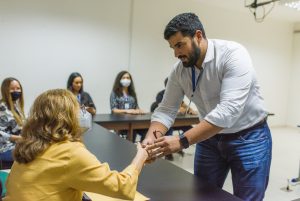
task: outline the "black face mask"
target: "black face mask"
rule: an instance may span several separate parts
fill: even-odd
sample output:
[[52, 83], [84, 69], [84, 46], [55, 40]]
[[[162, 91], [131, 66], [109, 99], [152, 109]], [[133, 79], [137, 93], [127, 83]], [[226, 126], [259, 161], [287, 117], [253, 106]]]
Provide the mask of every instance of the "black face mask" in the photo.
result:
[[13, 101], [15, 101], [19, 99], [21, 97], [22, 93], [22, 92], [15, 91], [10, 93]]

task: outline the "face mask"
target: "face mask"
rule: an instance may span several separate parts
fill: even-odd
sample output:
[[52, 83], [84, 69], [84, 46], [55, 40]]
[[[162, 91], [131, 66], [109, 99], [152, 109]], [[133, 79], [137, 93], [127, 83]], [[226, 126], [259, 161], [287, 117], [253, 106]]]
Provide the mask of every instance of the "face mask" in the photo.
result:
[[23, 92], [15, 91], [10, 93], [13, 101], [15, 101], [19, 99], [21, 97], [22, 93]]
[[121, 79], [120, 82], [123, 87], [127, 87], [131, 84], [131, 80], [127, 79]]
[[84, 109], [86, 108], [81, 108], [80, 110], [79, 119], [79, 123], [81, 128], [85, 131], [89, 130], [90, 128], [91, 130], [92, 124], [92, 116], [89, 112]]

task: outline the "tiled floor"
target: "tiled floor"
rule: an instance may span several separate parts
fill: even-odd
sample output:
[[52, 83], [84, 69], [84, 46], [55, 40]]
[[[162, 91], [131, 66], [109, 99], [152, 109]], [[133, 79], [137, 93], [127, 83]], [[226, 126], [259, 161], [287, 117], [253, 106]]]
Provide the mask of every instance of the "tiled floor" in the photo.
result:
[[[273, 156], [269, 184], [268, 188], [266, 192], [265, 201], [289, 201], [294, 200], [300, 198], [300, 182], [296, 185], [290, 185], [291, 192], [286, 192], [280, 189], [282, 188], [286, 188], [287, 184], [287, 179], [289, 179], [297, 177], [299, 173], [300, 153], [300, 128], [282, 127], [275, 127], [271, 129], [273, 140]], [[183, 168], [189, 172], [193, 173], [193, 162], [195, 146], [191, 146], [188, 150], [185, 150], [185, 154], [183, 158], [178, 154], [174, 154], [174, 160], [172, 163]], [[223, 189], [231, 193], [232, 193], [231, 175], [228, 176]]]

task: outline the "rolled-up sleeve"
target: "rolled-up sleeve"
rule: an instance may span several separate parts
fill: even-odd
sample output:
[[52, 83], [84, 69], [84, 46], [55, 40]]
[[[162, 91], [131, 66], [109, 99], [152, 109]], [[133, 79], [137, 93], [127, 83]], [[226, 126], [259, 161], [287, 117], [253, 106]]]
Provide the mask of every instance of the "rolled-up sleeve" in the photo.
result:
[[184, 92], [178, 80], [180, 80], [179, 79], [178, 73], [176, 67], [171, 74], [168, 79], [168, 81], [164, 95], [162, 101], [154, 112], [151, 119], [152, 123], [154, 121], [162, 123], [162, 124], [168, 128], [170, 128], [173, 124], [177, 114], [178, 109], [182, 101], [184, 96]]
[[249, 55], [247, 51], [242, 46], [238, 46], [237, 48], [232, 51], [228, 52], [225, 56], [227, 59], [224, 60], [223, 71], [223, 75], [221, 91], [220, 96], [220, 103], [210, 112], [206, 115], [204, 119], [213, 124], [223, 128], [229, 128], [234, 125], [241, 115], [242, 114], [249, 95], [249, 92], [253, 84], [253, 78], [254, 72], [252, 68], [252, 63]]

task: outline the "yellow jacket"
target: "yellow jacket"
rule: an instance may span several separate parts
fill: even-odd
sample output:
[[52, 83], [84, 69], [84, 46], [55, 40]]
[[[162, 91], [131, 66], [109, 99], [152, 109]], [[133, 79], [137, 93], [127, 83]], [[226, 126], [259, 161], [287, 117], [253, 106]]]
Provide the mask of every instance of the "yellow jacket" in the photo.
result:
[[66, 141], [51, 145], [45, 152], [40, 155], [33, 161], [27, 164], [14, 163], [10, 173], [6, 184], [7, 190], [7, 195], [4, 199], [4, 201], [61, 201], [81, 201], [82, 197], [83, 191], [93, 192], [117, 198], [133, 200], [136, 192], [138, 173], [135, 166], [131, 165], [121, 172], [111, 171], [107, 163], [100, 163], [95, 156], [88, 151], [81, 142], [72, 142]]

